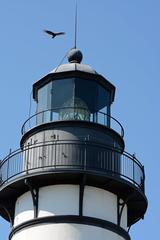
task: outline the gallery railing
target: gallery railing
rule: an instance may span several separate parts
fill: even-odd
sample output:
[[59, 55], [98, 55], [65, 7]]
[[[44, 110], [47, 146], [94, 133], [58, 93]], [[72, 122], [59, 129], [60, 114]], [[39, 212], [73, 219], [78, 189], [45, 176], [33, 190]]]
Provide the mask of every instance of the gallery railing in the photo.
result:
[[9, 155], [2, 161], [0, 165], [1, 181], [0, 186], [17, 178], [25, 177], [25, 176], [30, 174], [39, 173], [54, 172], [63, 170], [64, 171], [77, 171], [88, 172], [99, 174], [105, 176], [112, 176], [112, 178], [120, 179], [127, 181], [132, 184], [143, 192], [144, 190], [144, 171], [143, 167], [139, 161], [133, 156], [125, 152], [123, 154], [119, 151], [114, 149], [109, 148], [102, 144], [98, 144], [93, 142], [83, 141], [57, 141], [53, 142], [46, 142], [42, 144], [30, 145], [26, 146], [23, 150], [18, 150], [14, 152]]
[[119, 121], [118, 121], [113, 117], [105, 113], [100, 111], [95, 113], [89, 113], [89, 112], [86, 108], [78, 107], [62, 107], [64, 108], [59, 108], [51, 109], [39, 112], [33, 115], [25, 121], [23, 125], [21, 130], [22, 134], [24, 134], [29, 130], [34, 127], [42, 124], [52, 122], [59, 121], [78, 120], [92, 122], [100, 124], [108, 127], [114, 130], [119, 133], [123, 138], [124, 136], [124, 130], [122, 126]]

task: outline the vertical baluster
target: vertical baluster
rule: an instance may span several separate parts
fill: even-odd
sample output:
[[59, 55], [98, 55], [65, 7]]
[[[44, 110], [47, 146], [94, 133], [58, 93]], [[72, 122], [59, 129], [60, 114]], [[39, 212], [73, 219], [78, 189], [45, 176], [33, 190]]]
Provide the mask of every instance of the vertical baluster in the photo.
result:
[[133, 153], [133, 167], [132, 165], [133, 169], [133, 181], [135, 185], [135, 168], [134, 170], [135, 166], [134, 167], [135, 159], [135, 155]]
[[9, 175], [9, 160], [10, 158], [8, 156], [7, 163], [7, 176], [6, 180], [8, 181]]
[[26, 169], [26, 174], [28, 174], [28, 170], [29, 158], [29, 144], [28, 142], [27, 152], [27, 156]]
[[20, 160], [19, 167], [20, 165], [19, 173], [22, 173], [23, 169], [23, 163], [22, 165], [23, 161], [23, 151], [22, 150], [19, 154], [20, 158], [19, 162]]
[[44, 110], [42, 113], [42, 123], [44, 123]]
[[142, 173], [143, 175], [141, 177], [141, 187], [143, 192], [145, 192], [145, 184], [144, 186], [145, 177], [144, 166], [142, 166]]
[[54, 158], [55, 166], [55, 170], [56, 168], [56, 154], [57, 146], [57, 142], [55, 140], [55, 146], [54, 144], [55, 148], [54, 147], [55, 155], [55, 160]]
[[87, 151], [86, 153], [87, 149], [86, 150], [87, 147], [86, 142], [85, 140], [84, 151], [84, 170], [88, 169], [87, 168]]

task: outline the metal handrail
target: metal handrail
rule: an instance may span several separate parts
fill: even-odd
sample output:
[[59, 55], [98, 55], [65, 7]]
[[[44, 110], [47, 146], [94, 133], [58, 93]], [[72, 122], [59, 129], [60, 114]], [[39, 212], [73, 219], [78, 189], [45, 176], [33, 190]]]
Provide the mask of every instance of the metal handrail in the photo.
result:
[[122, 125], [117, 119], [110, 115], [102, 112], [100, 110], [99, 113], [103, 114], [107, 117], [108, 117], [114, 121], [120, 126], [121, 130], [121, 136], [124, 137], [124, 129]]
[[[75, 112], [77, 108], [78, 109], [86, 111], [86, 108], [82, 107], [62, 107], [64, 108], [59, 108], [49, 109], [36, 113], [27, 119], [22, 126], [21, 131], [22, 135], [26, 133], [27, 131], [36, 126], [41, 125], [41, 124], [51, 122], [60, 121], [63, 119], [58, 119], [54, 120], [54, 116], [51, 116], [51, 114], [57, 113], [61, 111], [62, 110], [68, 109], [69, 110], [75, 110], [72, 112]], [[120, 123], [120, 122], [110, 115], [107, 114], [101, 111], [100, 111], [96, 113], [98, 115], [95, 117], [90, 117], [90, 119], [88, 120], [81, 120], [83, 121], [87, 121], [97, 123], [108, 127], [116, 131], [120, 134], [123, 139], [124, 135], [124, 131], [123, 127]], [[50, 114], [50, 119], [46, 120], [45, 118], [44, 120], [46, 112]], [[42, 120], [39, 124], [37, 120], [39, 116], [43, 119]], [[110, 125], [113, 123], [117, 124], [115, 125], [117, 126], [112, 128], [112, 126]], [[75, 116], [75, 119], [73, 116], [72, 120], [77, 120]], [[99, 113], [100, 115], [100, 120], [98, 117]], [[118, 130], [115, 128], [119, 127], [119, 129]], [[92, 113], [91, 115], [93, 116]], [[108, 121], [109, 119], [109, 123]], [[103, 120], [103, 124], [102, 122]], [[110, 123], [111, 121], [111, 124]]]
[[144, 172], [144, 168], [140, 162], [133, 156], [126, 152], [121, 153], [121, 151], [117, 149], [114, 149], [100, 143], [96, 143], [87, 141], [72, 140], [74, 141], [66, 140], [64, 141], [46, 142], [42, 144], [29, 145], [25, 146], [23, 150], [19, 149], [15, 151], [2, 160], [0, 167], [1, 181], [0, 186], [15, 179], [18, 177], [22, 177], [30, 174], [34, 174], [34, 171], [40, 173], [48, 170], [55, 172], [60, 169], [64, 169], [65, 171], [70, 170], [76, 169], [86, 171], [97, 172], [104, 175], [111, 175], [125, 180], [132, 184], [143, 192], [144, 192], [144, 181], [145, 177]]

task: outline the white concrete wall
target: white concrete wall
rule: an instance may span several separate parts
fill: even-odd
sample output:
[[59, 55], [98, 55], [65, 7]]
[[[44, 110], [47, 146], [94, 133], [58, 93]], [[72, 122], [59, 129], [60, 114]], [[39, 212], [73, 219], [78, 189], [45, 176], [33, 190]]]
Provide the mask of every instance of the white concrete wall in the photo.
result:
[[[39, 200], [38, 217], [50, 216], [57, 215], [78, 215], [79, 211], [79, 185], [53, 185], [39, 188]], [[117, 196], [114, 194], [105, 190], [89, 186], [85, 186], [84, 194], [83, 207], [83, 215], [86, 216], [103, 219], [117, 224]], [[33, 213], [33, 205], [31, 195], [29, 191], [17, 199], [15, 210], [15, 214], [14, 227], [21, 223], [28, 220], [33, 219], [34, 214]], [[127, 230], [127, 206], [125, 206], [123, 212], [121, 222], [121, 227]]]
[[95, 240], [121, 240], [125, 239], [121, 237], [115, 233], [98, 227], [85, 225], [77, 224], [43, 224], [43, 225], [31, 227], [23, 230], [24, 231], [17, 232], [12, 238], [12, 240], [36, 240], [34, 239], [43, 240], [90, 240], [88, 239]]
[[56, 185], [52, 186], [49, 186], [41, 188], [39, 192], [39, 212], [38, 217], [41, 217], [55, 215], [78, 215], [79, 209], [79, 186], [77, 185]]
[[15, 211], [14, 226], [18, 225], [19, 224], [24, 222], [25, 221], [33, 219], [34, 215], [33, 208], [33, 204], [31, 194], [30, 192], [26, 192], [26, 193], [19, 197], [16, 202]]
[[104, 190], [98, 188], [87, 186], [85, 187], [84, 196], [84, 209], [83, 214], [86, 216], [88, 216], [110, 221], [116, 224], [117, 222], [117, 197], [116, 195]]

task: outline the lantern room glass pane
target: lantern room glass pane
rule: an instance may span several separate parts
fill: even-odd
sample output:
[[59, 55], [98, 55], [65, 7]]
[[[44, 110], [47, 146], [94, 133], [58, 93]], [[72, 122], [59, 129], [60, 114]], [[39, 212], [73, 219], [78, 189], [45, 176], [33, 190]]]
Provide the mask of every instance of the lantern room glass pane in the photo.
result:
[[51, 98], [51, 93], [50, 95], [51, 90], [51, 86], [52, 86], [51, 82], [47, 84], [38, 90], [38, 100], [37, 111], [40, 112], [50, 108]]
[[104, 125], [110, 126], [110, 120], [108, 116], [107, 118], [107, 114], [110, 113], [110, 93], [100, 85], [100, 84], [93, 80], [80, 79], [76, 78], [78, 79], [75, 79], [75, 98], [77, 98], [81, 100], [87, 107], [88, 111], [90, 114], [90, 121], [91, 121], [103, 124]]
[[37, 111], [39, 114], [37, 116], [37, 123], [42, 123], [46, 122], [50, 120], [50, 113], [47, 111], [44, 110], [50, 109], [51, 99], [51, 88], [52, 84], [51, 82], [47, 84], [46, 85], [39, 89], [38, 94], [38, 98]]
[[74, 79], [70, 78], [72, 79], [62, 79], [53, 81], [52, 83], [51, 100], [52, 98], [51, 104], [51, 108], [56, 110], [57, 109], [61, 108], [74, 107]]
[[70, 78], [66, 79], [60, 79], [54, 80], [42, 87], [38, 91], [38, 101], [37, 112], [44, 112], [37, 115], [37, 119], [38, 123], [49, 122], [47, 121], [68, 120], [78, 120], [91, 121], [103, 124], [109, 126], [111, 120], [107, 116], [108, 113], [110, 113], [110, 93], [104, 88], [98, 82], [94, 80], [89, 80], [77, 78]]
[[75, 97], [80, 99], [86, 103], [91, 113], [95, 113], [102, 110], [103, 109], [108, 106], [110, 106], [110, 99], [109, 92], [100, 85], [95, 81], [82, 79], [75, 79]]
[[52, 88], [52, 101], [51, 105], [52, 111], [52, 119], [55, 120], [55, 115], [57, 118], [56, 120], [70, 120], [72, 115], [73, 115], [74, 109], [74, 79], [70, 78], [72, 79], [65, 79], [57, 80], [53, 81]]

